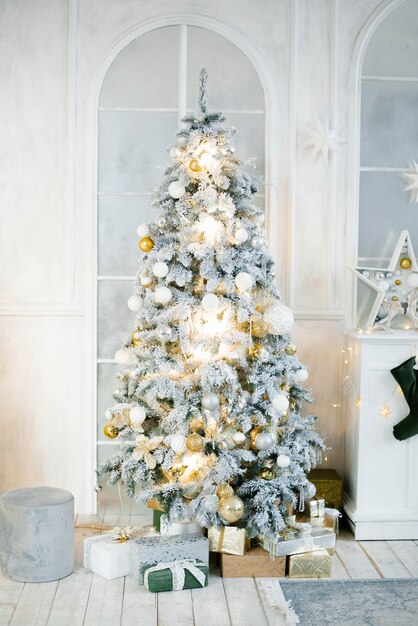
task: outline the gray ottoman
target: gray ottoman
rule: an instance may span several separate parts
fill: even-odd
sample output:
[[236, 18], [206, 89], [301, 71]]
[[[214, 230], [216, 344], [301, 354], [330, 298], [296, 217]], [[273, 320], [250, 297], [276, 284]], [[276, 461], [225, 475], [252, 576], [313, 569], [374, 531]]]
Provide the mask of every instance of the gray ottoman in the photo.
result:
[[60, 579], [72, 573], [74, 565], [74, 537], [73, 533], [74, 517], [74, 499], [72, 494], [62, 489], [47, 487], [34, 487], [14, 490], [7, 492], [0, 497], [0, 560], [4, 575], [16, 581], [29, 582], [45, 582]]

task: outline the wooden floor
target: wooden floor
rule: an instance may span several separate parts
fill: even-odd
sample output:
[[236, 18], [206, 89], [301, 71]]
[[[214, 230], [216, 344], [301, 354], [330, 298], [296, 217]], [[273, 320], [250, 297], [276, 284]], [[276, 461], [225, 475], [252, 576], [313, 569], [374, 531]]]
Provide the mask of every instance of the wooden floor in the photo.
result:
[[[95, 531], [84, 529], [76, 529], [76, 568], [72, 575], [57, 582], [34, 584], [17, 583], [0, 576], [0, 625], [23, 626], [135, 626], [255, 626], [278, 626], [286, 623], [281, 612], [272, 605], [270, 597], [281, 594], [277, 579], [222, 579], [216, 572], [211, 575], [208, 588], [171, 593], [151, 594], [143, 586], [139, 587], [129, 578], [108, 581], [82, 568], [82, 550], [83, 538]], [[356, 579], [403, 578], [418, 577], [418, 542], [408, 541], [370, 541], [356, 542], [348, 530], [342, 530], [338, 538], [336, 553], [333, 558], [333, 579]], [[142, 513], [121, 515], [105, 512], [96, 516], [78, 516], [75, 524], [138, 525], [150, 524], [150, 510]]]

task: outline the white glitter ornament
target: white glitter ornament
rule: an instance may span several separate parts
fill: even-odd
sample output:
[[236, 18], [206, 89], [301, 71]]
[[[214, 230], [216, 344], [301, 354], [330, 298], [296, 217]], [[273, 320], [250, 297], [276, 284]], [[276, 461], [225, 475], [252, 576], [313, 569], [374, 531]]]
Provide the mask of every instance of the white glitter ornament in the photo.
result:
[[274, 409], [280, 413], [282, 413], [288, 409], [289, 405], [289, 401], [286, 395], [282, 393], [283, 394], [278, 394], [273, 397], [271, 401], [274, 408]]
[[263, 318], [268, 327], [270, 333], [274, 335], [283, 335], [290, 332], [294, 323], [294, 317], [290, 308], [278, 302], [267, 308], [263, 315]]
[[247, 231], [243, 228], [238, 228], [234, 235], [235, 241], [239, 243], [243, 243], [247, 241], [249, 236]]
[[273, 442], [272, 436], [269, 433], [263, 432], [259, 434], [255, 437], [254, 444], [258, 451], [263, 451], [267, 450], [272, 446]]
[[139, 238], [147, 237], [149, 234], [149, 226], [146, 224], [140, 224], [137, 228], [137, 234]]
[[142, 299], [138, 296], [134, 295], [129, 298], [127, 304], [129, 309], [134, 312], [138, 312], [142, 307]]
[[219, 305], [219, 300], [217, 296], [213, 293], [209, 293], [204, 296], [202, 300], [202, 304], [203, 308], [209, 311], [212, 311], [217, 309]]
[[202, 397], [201, 403], [203, 408], [207, 410], [212, 411], [216, 409], [219, 405], [219, 399], [217, 395], [215, 393], [211, 392], [206, 392]]
[[143, 431], [142, 425], [146, 418], [146, 413], [144, 408], [140, 406], [136, 406], [131, 409], [129, 415], [130, 422], [132, 427], [136, 430]]
[[212, 494], [203, 498], [202, 502], [202, 506], [204, 510], [208, 513], [216, 513], [218, 509], [219, 503], [219, 499], [217, 495], [216, 494]]
[[164, 262], [156, 262], [153, 266], [153, 273], [156, 277], [163, 278], [167, 276], [169, 270], [168, 265]]
[[277, 463], [278, 467], [282, 468], [286, 468], [287, 467], [290, 465], [290, 457], [284, 454], [280, 454], [277, 458]]
[[122, 364], [129, 364], [130, 360], [130, 356], [127, 350], [123, 349], [119, 349], [115, 354], [115, 359], [117, 363]]
[[234, 280], [236, 287], [241, 291], [246, 291], [251, 289], [253, 285], [253, 279], [251, 275], [249, 273], [245, 272], [242, 272], [238, 273]]
[[176, 454], [180, 454], [184, 452], [186, 449], [186, 438], [181, 434], [175, 434], [171, 439], [170, 445], [173, 450]]
[[108, 408], [105, 412], [105, 419], [110, 420], [113, 418], [113, 413]]
[[171, 197], [175, 199], [178, 199], [182, 197], [185, 193], [185, 187], [181, 182], [177, 180], [178, 181], [174, 181], [169, 185], [168, 190], [168, 192]]
[[296, 371], [293, 376], [294, 376], [294, 380], [298, 382], [303, 382], [307, 380], [309, 375], [307, 370], [304, 368], [301, 369]]
[[140, 279], [141, 285], [144, 287], [148, 287], [152, 282], [152, 277], [148, 276], [142, 276]]
[[164, 286], [159, 286], [155, 291], [155, 301], [160, 304], [167, 304], [172, 298], [172, 292], [168, 288]]
[[238, 445], [242, 445], [246, 440], [246, 435], [243, 433], [239, 431], [236, 431], [232, 436], [232, 438], [235, 444]]

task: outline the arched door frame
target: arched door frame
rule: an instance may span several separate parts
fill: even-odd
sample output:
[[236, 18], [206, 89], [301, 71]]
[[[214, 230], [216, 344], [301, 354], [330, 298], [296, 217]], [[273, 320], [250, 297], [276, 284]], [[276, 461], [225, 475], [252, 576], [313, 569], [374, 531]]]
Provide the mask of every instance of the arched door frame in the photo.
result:
[[[91, 128], [90, 137], [86, 141], [86, 147], [88, 152], [85, 156], [88, 166], [86, 172], [83, 206], [88, 210], [88, 229], [86, 257], [91, 259], [89, 266], [89, 274], [86, 280], [86, 343], [88, 347], [88, 362], [87, 367], [88, 381], [88, 414], [96, 417], [97, 379], [97, 239], [98, 123], [99, 99], [103, 81], [110, 66], [120, 52], [133, 41], [142, 35], [163, 27], [184, 25], [204, 28], [213, 31], [231, 41], [245, 54], [256, 69], [264, 91], [265, 106], [265, 186], [266, 224], [269, 244], [276, 262], [279, 260], [278, 247], [273, 245], [278, 241], [280, 223], [277, 198], [278, 180], [278, 171], [273, 167], [276, 160], [275, 151], [278, 135], [278, 100], [273, 78], [267, 71], [268, 64], [259, 51], [245, 36], [227, 24], [213, 18], [193, 13], [182, 12], [170, 14], [138, 23], [115, 38], [97, 67], [92, 78], [87, 105], [87, 124]], [[93, 483], [96, 466], [97, 433], [96, 419], [92, 419], [91, 438], [86, 444], [86, 453], [90, 455], [90, 462], [86, 465], [87, 475], [91, 474]], [[92, 489], [90, 508], [93, 513], [97, 511], [97, 499]]]
[[[350, 68], [350, 75], [348, 128], [351, 129], [347, 163], [347, 179], [346, 222], [346, 247], [345, 251], [346, 267], [357, 265], [358, 259], [359, 209], [360, 163], [361, 109], [361, 80], [364, 57], [369, 43], [377, 28], [382, 22], [395, 8], [405, 0], [387, 0], [377, 7], [365, 23], [359, 33], [354, 46]], [[345, 308], [346, 312], [346, 328], [351, 329], [355, 327], [357, 314], [357, 283], [352, 274], [346, 271], [346, 291], [347, 296]]]

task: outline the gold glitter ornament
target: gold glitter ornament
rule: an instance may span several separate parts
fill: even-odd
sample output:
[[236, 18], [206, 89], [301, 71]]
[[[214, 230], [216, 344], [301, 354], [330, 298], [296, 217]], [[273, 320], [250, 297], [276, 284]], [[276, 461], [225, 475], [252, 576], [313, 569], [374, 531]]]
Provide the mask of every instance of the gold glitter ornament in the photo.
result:
[[222, 446], [228, 450], [231, 450], [236, 447], [236, 444], [234, 440], [234, 434], [236, 434], [236, 430], [231, 427], [227, 427], [222, 430], [220, 434], [220, 438]]
[[199, 160], [195, 158], [194, 158], [190, 160], [189, 164], [189, 168], [194, 172], [199, 172], [203, 169], [201, 164]]
[[289, 392], [290, 390], [290, 386], [288, 384], [284, 383], [279, 386], [280, 391], [281, 390], [285, 390], [283, 391]]
[[113, 439], [117, 437], [119, 432], [119, 429], [115, 427], [112, 423], [107, 423], [104, 427], [103, 431], [106, 437]]
[[229, 496], [229, 497], [221, 499], [219, 504], [218, 511], [219, 515], [226, 521], [230, 523], [233, 523], [237, 521], [243, 516], [244, 510], [244, 504], [242, 500], [237, 496]]
[[186, 438], [186, 445], [187, 449], [191, 452], [199, 452], [203, 450], [204, 445], [202, 437], [196, 433], [193, 433]]
[[403, 269], [410, 269], [412, 265], [412, 260], [406, 257], [400, 260], [400, 267]]
[[263, 479], [266, 480], [272, 480], [277, 476], [272, 468], [264, 467], [266, 468], [262, 468], [262, 469], [258, 475], [258, 477]]
[[399, 286], [400, 284], [401, 286], [402, 281], [400, 279], [396, 279], [395, 282], [395, 284]]
[[139, 329], [135, 329], [132, 334], [132, 342], [135, 348], [136, 347], [140, 344], [140, 336], [141, 330]]
[[189, 423], [189, 430], [192, 432], [200, 431], [204, 431], [205, 429], [205, 424], [203, 419], [201, 418], [193, 418]]
[[216, 493], [219, 499], [221, 500], [234, 495], [234, 491], [231, 485], [227, 484], [218, 487]]
[[140, 250], [146, 253], [151, 251], [152, 250], [154, 246], [154, 242], [153, 241], [150, 237], [146, 236], [147, 237], [142, 237], [139, 242], [139, 246]]
[[290, 356], [292, 356], [296, 354], [297, 350], [296, 346], [293, 344], [289, 344], [285, 349], [285, 353]]
[[267, 325], [262, 318], [252, 318], [251, 323], [251, 333], [254, 337], [261, 338], [267, 335], [268, 333], [268, 327]]

